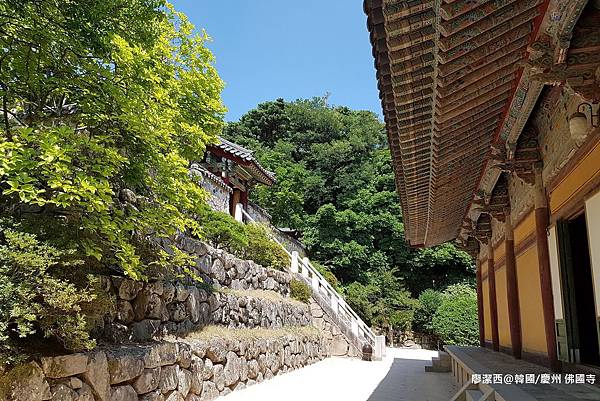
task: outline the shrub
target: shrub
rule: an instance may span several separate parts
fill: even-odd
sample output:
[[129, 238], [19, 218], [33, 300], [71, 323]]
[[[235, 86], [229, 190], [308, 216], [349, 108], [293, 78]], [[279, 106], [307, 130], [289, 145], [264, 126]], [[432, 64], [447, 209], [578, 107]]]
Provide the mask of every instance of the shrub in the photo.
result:
[[441, 304], [443, 299], [443, 296], [441, 292], [431, 289], [427, 289], [420, 294], [418, 298], [419, 303], [415, 311], [412, 324], [413, 330], [425, 333], [433, 333], [432, 322], [433, 317]]
[[267, 232], [267, 228], [258, 224], [249, 224], [245, 226], [248, 242], [248, 246], [243, 249], [241, 256], [245, 258], [250, 259], [263, 266], [272, 268], [278, 270], [286, 270], [290, 265], [290, 258], [282, 247], [270, 238]]
[[98, 297], [100, 281], [84, 274], [77, 268], [82, 262], [72, 257], [74, 251], [62, 251], [46, 243], [40, 242], [36, 236], [0, 225], [0, 365], [19, 361], [29, 349], [23, 345], [27, 343], [38, 342], [41, 336], [59, 341], [67, 350], [80, 350], [94, 348], [95, 342], [89, 337], [90, 323], [107, 312], [106, 298]]
[[290, 295], [292, 298], [305, 303], [309, 303], [311, 295], [311, 289], [307, 284], [302, 281], [296, 279], [292, 279], [290, 283]]
[[235, 255], [241, 258], [249, 259], [263, 266], [279, 270], [283, 270], [289, 267], [290, 263], [289, 257], [282, 247], [270, 238], [267, 231], [267, 228], [259, 224], [250, 224], [246, 225], [237, 221], [231, 216], [225, 213], [211, 210], [206, 208], [200, 216], [201, 236], [213, 246], [217, 248], [222, 248]]
[[456, 345], [478, 345], [479, 333], [477, 310], [477, 302], [475, 290], [464, 285], [455, 285], [450, 287], [444, 292], [441, 303], [434, 315], [432, 322], [433, 331], [445, 344]]
[[244, 249], [248, 247], [249, 240], [245, 226], [237, 221], [229, 214], [212, 210], [207, 206], [199, 217], [202, 237], [212, 246], [218, 248], [222, 248], [232, 253], [237, 254], [241, 253]]

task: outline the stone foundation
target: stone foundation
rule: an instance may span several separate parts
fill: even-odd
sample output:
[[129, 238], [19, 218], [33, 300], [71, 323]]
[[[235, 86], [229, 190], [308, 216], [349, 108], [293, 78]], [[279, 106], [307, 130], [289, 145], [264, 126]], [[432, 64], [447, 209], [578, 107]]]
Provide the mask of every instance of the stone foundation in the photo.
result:
[[322, 307], [313, 299], [311, 297], [310, 310], [313, 320], [313, 324], [323, 335], [328, 348], [333, 356], [337, 356], [358, 357], [362, 356], [362, 352], [355, 346], [341, 330], [329, 313], [326, 313]]
[[236, 338], [184, 339], [177, 342], [163, 342], [143, 345], [111, 347], [91, 352], [44, 358], [15, 369], [0, 380], [0, 399], [10, 401], [191, 401], [210, 400], [271, 378], [275, 376], [316, 362], [327, 356], [325, 341], [317, 334], [294, 334], [282, 331], [266, 338]]
[[114, 343], [140, 342], [167, 335], [184, 336], [188, 333], [210, 324], [220, 325], [231, 328], [280, 328], [284, 326], [306, 326], [312, 323], [311, 313], [307, 305], [273, 293], [268, 298], [260, 297], [261, 291], [252, 291], [249, 296], [242, 291], [212, 292], [204, 288], [191, 285], [158, 281], [146, 283], [125, 279], [121, 277], [113, 277], [104, 279], [106, 290], [116, 298], [116, 312], [107, 318], [104, 327], [99, 330], [98, 337]]
[[429, 334], [410, 331], [394, 331], [394, 346], [398, 347], [402, 347], [419, 349], [423, 349], [438, 350], [439, 346], [441, 346], [441, 343], [437, 337], [433, 335]]

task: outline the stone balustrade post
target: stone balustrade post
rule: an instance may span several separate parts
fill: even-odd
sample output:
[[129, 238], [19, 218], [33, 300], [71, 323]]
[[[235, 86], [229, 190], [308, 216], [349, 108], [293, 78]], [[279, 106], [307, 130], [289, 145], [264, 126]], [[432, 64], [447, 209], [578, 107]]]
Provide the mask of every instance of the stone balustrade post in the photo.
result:
[[309, 271], [308, 269], [309, 261], [308, 257], [303, 257], [302, 270], [302, 271], [301, 275], [307, 278], [309, 277]]
[[331, 297], [331, 307], [334, 313], [337, 315], [339, 306], [339, 302], [337, 296], [337, 294], [332, 294]]
[[353, 318], [351, 322], [351, 330], [354, 335], [358, 336], [358, 329], [359, 329], [357, 320]]
[[299, 253], [296, 251], [292, 251], [291, 268], [291, 272], [294, 273], [298, 273], [299, 271]]
[[319, 279], [317, 275], [313, 273], [311, 281], [313, 289], [318, 293], [320, 284], [319, 281]]
[[374, 360], [381, 360], [384, 356], [385, 358], [385, 336], [380, 335], [376, 335], [378, 336], [375, 336], [375, 343], [374, 352], [373, 357], [374, 355]]
[[235, 207], [235, 213], [234, 217], [236, 221], [241, 222], [243, 222], [243, 206], [241, 203], [237, 203]]

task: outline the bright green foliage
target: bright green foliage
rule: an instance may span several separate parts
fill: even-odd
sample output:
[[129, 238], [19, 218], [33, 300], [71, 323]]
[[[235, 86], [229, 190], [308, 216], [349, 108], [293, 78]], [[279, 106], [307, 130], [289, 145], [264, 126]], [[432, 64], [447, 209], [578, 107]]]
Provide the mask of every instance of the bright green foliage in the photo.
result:
[[418, 296], [418, 306], [415, 311], [412, 324], [413, 330], [424, 333], [433, 334], [432, 319], [443, 300], [443, 296], [441, 292], [431, 289], [426, 289]]
[[270, 238], [267, 231], [267, 228], [259, 224], [250, 224], [245, 226], [248, 239], [248, 246], [244, 248], [240, 255], [244, 258], [249, 259], [263, 266], [272, 268], [278, 270], [288, 269], [291, 262], [289, 257], [282, 247]]
[[226, 213], [211, 210], [207, 208], [202, 212], [201, 219], [201, 237], [208, 241], [212, 246], [224, 249], [241, 258], [249, 259], [263, 266], [279, 270], [283, 270], [289, 268], [290, 264], [290, 259], [282, 247], [270, 238], [266, 227], [258, 224], [250, 224], [246, 225], [238, 222], [230, 215]]
[[[201, 158], [206, 145], [220, 132], [224, 109], [219, 98], [223, 85], [213, 66], [213, 56], [205, 46], [206, 34], [193, 35], [193, 26], [161, 0], [110, 0], [100, 1], [6, 0], [0, 4], [0, 41], [4, 52], [0, 58], [0, 95], [3, 105], [0, 151], [0, 209], [11, 218], [46, 222], [37, 231], [40, 236], [72, 244], [83, 256], [119, 266], [129, 277], [142, 278], [144, 267], [158, 260], [160, 256], [142, 252], [141, 242], [146, 236], [170, 236], [179, 231], [199, 232], [196, 216], [204, 206], [204, 193], [188, 174], [189, 162]], [[123, 188], [131, 189], [139, 197], [135, 205], [121, 205], [116, 198]], [[63, 229], [50, 233], [59, 223]]]
[[444, 293], [442, 301], [435, 314], [432, 320], [432, 325], [433, 331], [445, 344], [456, 345], [477, 345], [479, 342], [479, 331], [477, 309], [477, 300], [475, 290], [465, 285], [450, 286]]
[[61, 251], [50, 245], [39, 241], [34, 235], [17, 231], [0, 225], [0, 364], [17, 362], [23, 351], [20, 347], [28, 342], [32, 344], [44, 337], [51, 337], [59, 341], [67, 350], [79, 350], [92, 348], [96, 343], [89, 338], [88, 331], [94, 319], [105, 314], [110, 304], [104, 299], [105, 295], [98, 297], [98, 280], [80, 273], [80, 265], [82, 261], [73, 258], [73, 251]]
[[390, 330], [410, 330], [414, 312], [418, 304], [416, 300], [412, 299], [409, 292], [403, 289], [400, 281], [395, 278], [397, 273], [394, 269], [382, 269], [381, 271], [372, 273], [369, 284], [365, 285], [358, 282], [353, 282], [347, 286], [345, 294], [349, 304], [363, 319], [367, 324], [376, 326]]
[[325, 98], [287, 102], [281, 99], [260, 104], [236, 122], [226, 125], [225, 136], [254, 150], [261, 163], [277, 174], [277, 183], [271, 187], [259, 187], [253, 193], [254, 200], [272, 215], [274, 224], [299, 230], [302, 234], [302, 242], [308, 247], [311, 259], [333, 273], [345, 291], [347, 300], [366, 321], [397, 328], [408, 326], [415, 305], [410, 296], [416, 296], [427, 288], [445, 289], [448, 285], [474, 277], [473, 265], [468, 255], [449, 244], [425, 250], [410, 249], [404, 238], [404, 226], [384, 126], [373, 113], [328, 106]]
[[290, 295], [292, 298], [305, 303], [309, 303], [311, 295], [311, 289], [307, 284], [302, 281], [296, 279], [292, 279], [290, 283]]
[[206, 206], [200, 217], [201, 223], [201, 237], [207, 241], [211, 246], [224, 249], [235, 254], [240, 254], [244, 249], [248, 247], [249, 241], [245, 225], [237, 221], [229, 214], [222, 212], [212, 210]]

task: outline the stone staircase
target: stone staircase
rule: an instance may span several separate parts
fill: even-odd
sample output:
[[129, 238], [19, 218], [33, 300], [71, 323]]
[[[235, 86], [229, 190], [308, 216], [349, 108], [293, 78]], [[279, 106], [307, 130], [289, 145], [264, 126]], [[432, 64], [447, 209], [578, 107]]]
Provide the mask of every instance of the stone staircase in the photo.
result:
[[432, 357], [432, 365], [428, 366], [425, 366], [425, 372], [429, 372], [446, 373], [451, 372], [451, 359], [450, 355], [442, 351], [438, 351], [438, 357]]
[[[376, 335], [373, 331], [344, 300], [344, 299], [315, 268], [307, 257], [300, 258], [297, 250], [289, 250], [273, 234], [272, 239], [281, 246], [291, 259], [290, 271], [294, 275], [308, 284], [312, 290], [312, 298], [325, 312], [343, 335], [347, 338], [350, 345], [361, 355], [364, 346], [370, 346], [372, 352], [371, 359], [380, 361], [385, 355], [385, 336]], [[244, 209], [242, 204], [238, 203], [235, 210], [235, 217], [237, 221], [256, 223], [252, 216]]]

